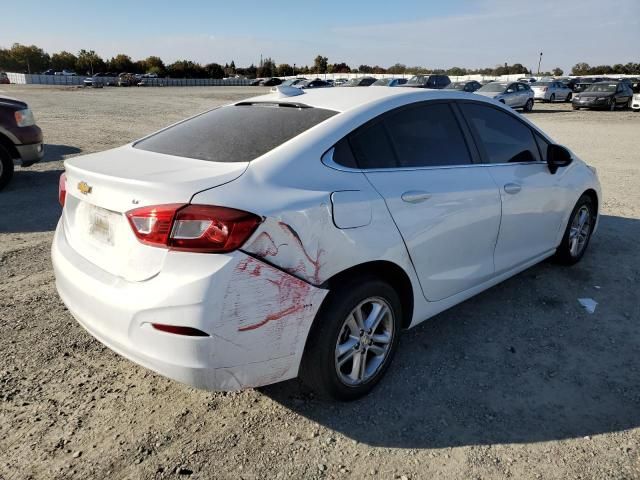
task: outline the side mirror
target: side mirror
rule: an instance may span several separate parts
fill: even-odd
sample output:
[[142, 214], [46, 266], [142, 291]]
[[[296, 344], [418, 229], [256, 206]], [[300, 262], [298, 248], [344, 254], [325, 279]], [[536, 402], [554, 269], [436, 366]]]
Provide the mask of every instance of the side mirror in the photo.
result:
[[569, 165], [573, 160], [570, 151], [566, 148], [560, 145], [554, 144], [549, 144], [547, 151], [547, 162], [549, 170], [551, 174], [555, 174], [560, 167], [565, 167]]
[[511, 89], [507, 89], [506, 92], [507, 93], [514, 93], [515, 90], [510, 88]]

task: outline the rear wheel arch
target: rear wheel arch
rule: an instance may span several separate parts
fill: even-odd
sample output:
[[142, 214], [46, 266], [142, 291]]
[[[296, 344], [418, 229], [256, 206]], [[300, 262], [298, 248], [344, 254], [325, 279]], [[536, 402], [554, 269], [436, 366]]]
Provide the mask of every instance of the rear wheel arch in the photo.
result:
[[377, 260], [364, 263], [351, 267], [336, 274], [323, 283], [324, 286], [330, 290], [336, 289], [348, 282], [360, 278], [373, 277], [387, 282], [396, 292], [400, 298], [402, 307], [403, 315], [401, 326], [406, 329], [411, 323], [414, 307], [414, 298], [412, 284], [408, 275], [403, 268], [390, 261], [382, 260]]

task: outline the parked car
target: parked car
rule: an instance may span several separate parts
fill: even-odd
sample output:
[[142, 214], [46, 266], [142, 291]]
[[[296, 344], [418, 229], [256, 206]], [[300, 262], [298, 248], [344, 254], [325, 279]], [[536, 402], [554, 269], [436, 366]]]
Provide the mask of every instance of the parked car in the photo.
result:
[[440, 89], [444, 89], [451, 83], [450, 78], [446, 75], [437, 75], [416, 75], [410, 78], [407, 82], [403, 87], [421, 88]]
[[352, 78], [347, 82], [340, 85], [342, 87], [356, 87], [361, 86], [367, 87], [372, 85], [377, 79], [373, 77], [359, 77], [357, 78]]
[[452, 91], [420, 91], [402, 88], [300, 89], [275, 86], [275, 92], [214, 109], [117, 149], [67, 159], [59, 190], [63, 211], [53, 238], [52, 258], [57, 290], [72, 315], [87, 331], [118, 353], [165, 376], [205, 389], [231, 390], [268, 384], [299, 376], [321, 395], [349, 401], [368, 393], [385, 374], [397, 350], [401, 332], [551, 256], [568, 265], [582, 259], [599, 219], [600, 188], [596, 173], [569, 150], [555, 143], [539, 128], [510, 109], [485, 98]]
[[307, 81], [307, 79], [303, 77], [297, 77], [299, 78], [285, 80], [281, 85], [286, 86], [295, 86], [303, 82]]
[[395, 87], [403, 85], [407, 83], [407, 79], [403, 78], [384, 78], [376, 80], [373, 84], [372, 82], [371, 86], [380, 86]]
[[131, 86], [137, 85], [138, 81], [135, 75], [130, 73], [119, 73], [117, 81], [117, 85], [122, 87]]
[[0, 72], [0, 84], [9, 84], [11, 83], [10, 80], [5, 72]]
[[102, 88], [106, 82], [104, 73], [97, 73], [92, 76], [86, 78], [83, 80], [83, 84], [85, 87], [89, 87]]
[[539, 80], [533, 77], [521, 77], [523, 78], [519, 78], [517, 81], [525, 83], [533, 83]]
[[278, 78], [274, 77], [266, 79], [265, 79], [259, 84], [262, 86], [276, 86], [281, 84], [282, 80]]
[[477, 90], [475, 93], [490, 98], [492, 98], [515, 109], [521, 108], [524, 112], [528, 112], [532, 111], [534, 103], [534, 94], [529, 85], [521, 82], [491, 82]]
[[483, 86], [477, 81], [473, 80], [471, 81], [465, 81], [453, 82], [448, 85], [444, 89], [451, 90], [455, 90], [469, 92], [474, 92]]
[[42, 75], [55, 75], [55, 70], [53, 69], [48, 69], [43, 72], [42, 71]]
[[0, 97], [0, 191], [6, 186], [13, 176], [15, 163], [20, 163], [23, 167], [27, 167], [41, 160], [44, 154], [43, 136], [41, 130], [36, 124], [33, 113], [26, 103], [19, 100], [7, 97]]
[[540, 81], [531, 84], [530, 86], [534, 93], [534, 100], [539, 100], [547, 102], [564, 101], [571, 101], [573, 93], [569, 87], [560, 81]]
[[631, 107], [634, 112], [640, 112], [640, 93], [634, 93]]
[[612, 111], [618, 108], [632, 108], [633, 91], [627, 82], [603, 81], [591, 85], [583, 91], [574, 96], [572, 104], [574, 110], [579, 110], [580, 108], [599, 109], [608, 109]]
[[314, 80], [301, 82], [294, 86], [303, 89], [308, 89], [323, 88], [332, 87], [332, 85], [325, 81], [320, 79], [316, 79]]
[[349, 80], [346, 78], [336, 78], [338, 79], [334, 79], [334, 86], [340, 86], [348, 82]]
[[578, 93], [585, 90], [593, 84], [598, 82], [608, 80], [600, 77], [581, 77], [575, 85], [574, 89], [574, 93]]
[[554, 80], [562, 82], [565, 86], [566, 86], [572, 90], [572, 92], [575, 92], [575, 87], [578, 82], [579, 82], [580, 78], [578, 77], [559, 77]]
[[59, 72], [55, 72], [54, 75], [65, 76], [77, 76], [77, 75], [74, 71], [66, 69], [63, 70]]
[[250, 86], [260, 86], [261, 84], [265, 79], [263, 78], [256, 78], [251, 82]]

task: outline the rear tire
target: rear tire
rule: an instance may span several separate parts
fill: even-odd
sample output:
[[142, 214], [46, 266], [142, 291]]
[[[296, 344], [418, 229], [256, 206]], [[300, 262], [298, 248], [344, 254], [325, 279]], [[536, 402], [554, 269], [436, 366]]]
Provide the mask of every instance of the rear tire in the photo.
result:
[[617, 106], [615, 98], [616, 97], [612, 98], [610, 106], [610, 111], [615, 111]]
[[14, 163], [13, 159], [7, 150], [0, 144], [0, 191], [9, 183], [13, 176], [14, 170]]
[[554, 101], [555, 103], [555, 94], [551, 94], [550, 99], [549, 101], [553, 103]]
[[588, 195], [582, 195], [572, 211], [561, 243], [556, 252], [554, 257], [557, 262], [566, 265], [572, 265], [580, 261], [587, 249], [596, 220], [596, 210], [592, 200]]
[[571, 102], [572, 98], [572, 93], [570, 93], [572, 92], [568, 93], [565, 99], [566, 102]]
[[[330, 292], [318, 313], [308, 337], [307, 343], [300, 367], [300, 379], [322, 397], [343, 401], [355, 400], [369, 393], [383, 377], [392, 360], [398, 345], [401, 326], [402, 312], [401, 303], [397, 293], [389, 284], [374, 277], [365, 277], [348, 281], [337, 290]], [[375, 316], [380, 318], [377, 323], [373, 321]], [[378, 316], [372, 314], [379, 312]]]
[[533, 109], [533, 105], [534, 103], [532, 99], [528, 99], [523, 108], [523, 111], [526, 112], [531, 112]]

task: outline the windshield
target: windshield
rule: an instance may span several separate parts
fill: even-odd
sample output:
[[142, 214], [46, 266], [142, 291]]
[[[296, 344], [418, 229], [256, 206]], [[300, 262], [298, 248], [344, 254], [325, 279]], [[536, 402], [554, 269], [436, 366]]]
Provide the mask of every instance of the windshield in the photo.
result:
[[157, 133], [134, 144], [135, 148], [158, 153], [216, 162], [248, 162], [266, 153], [336, 114], [335, 111], [317, 108], [312, 108], [291, 103], [254, 103], [233, 105], [215, 109], [182, 122]]
[[539, 81], [531, 84], [532, 87], [541, 86], [546, 86], [548, 87], [551, 83], [552, 82], [544, 81]]
[[482, 87], [477, 91], [480, 92], [504, 92], [509, 84], [504, 83], [492, 82]]
[[380, 79], [371, 84], [374, 86], [387, 86], [391, 83], [392, 79]]
[[597, 83], [589, 86], [585, 91], [588, 92], [593, 92], [612, 93], [616, 91], [617, 85], [618, 84], [605, 84]]

